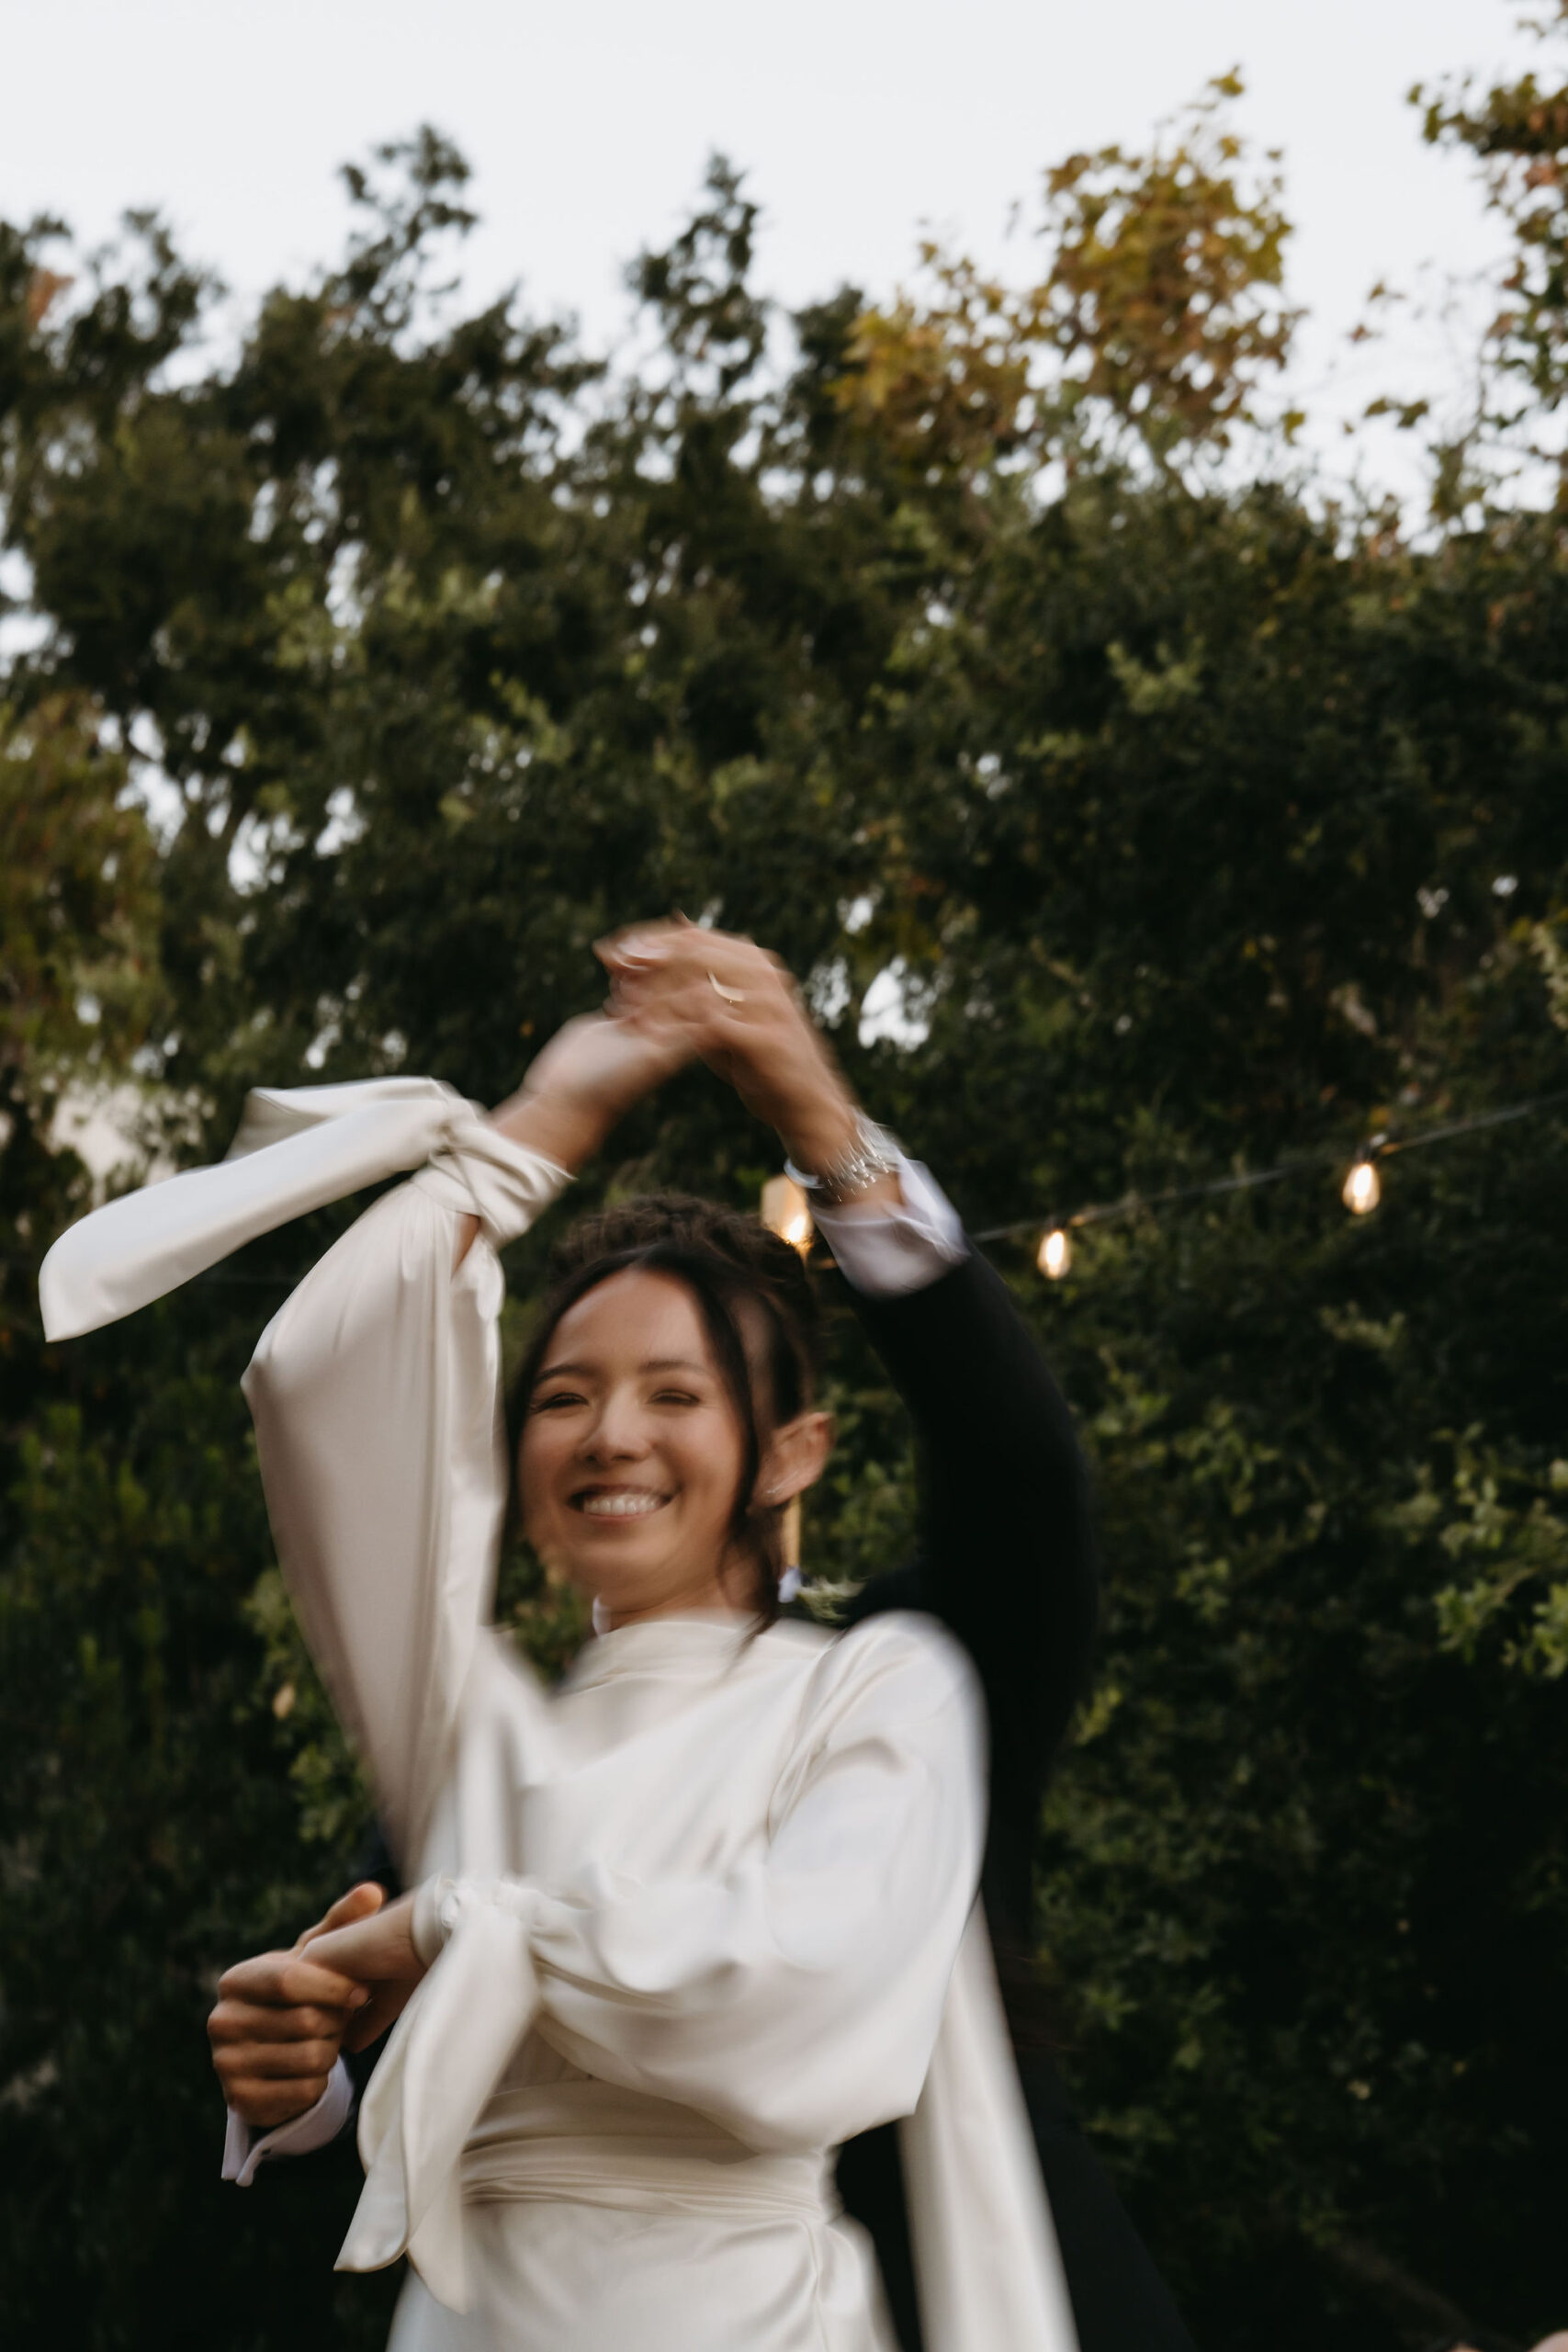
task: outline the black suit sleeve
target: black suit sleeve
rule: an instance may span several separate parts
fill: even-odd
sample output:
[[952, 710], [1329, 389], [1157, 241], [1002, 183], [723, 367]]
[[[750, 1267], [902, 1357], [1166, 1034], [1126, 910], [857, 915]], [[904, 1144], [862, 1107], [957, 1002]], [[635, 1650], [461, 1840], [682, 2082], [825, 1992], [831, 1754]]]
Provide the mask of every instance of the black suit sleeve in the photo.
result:
[[1086, 1685], [1097, 1623], [1098, 1581], [1086, 1467], [1066, 1402], [999, 1275], [975, 1251], [921, 1290], [892, 1297], [850, 1292], [854, 1311], [915, 1422], [920, 1478], [918, 1554], [910, 1566], [868, 1586], [850, 1612], [852, 1620], [890, 1607], [923, 1608], [944, 1623], [969, 1649], [985, 1689], [991, 1735], [991, 1822], [986, 1891], [994, 1930], [1025, 1944], [1030, 1937], [1032, 1855], [1040, 1794], [1050, 1761]]
[[[925, 1609], [944, 1623], [969, 1648], [982, 1682], [991, 1730], [990, 1816], [983, 1891], [1004, 1991], [1025, 1996], [1009, 2002], [1015, 2031], [1029, 2037], [1027, 1957], [1032, 1945], [1032, 1857], [1042, 1785], [1088, 1678], [1098, 1617], [1098, 1578], [1086, 1469], [1065, 1401], [999, 1276], [974, 1251], [964, 1261], [916, 1293], [884, 1298], [850, 1291], [855, 1312], [916, 1424], [920, 1482], [918, 1554], [912, 1564], [868, 1585], [848, 1613], [852, 1620], [888, 1608]], [[1190, 2340], [1154, 2267], [1075, 2120], [1048, 2060], [1037, 2050], [1023, 2058], [1023, 2080], [1084, 2352], [1191, 2352]], [[844, 2205], [873, 2234], [897, 2338], [905, 2352], [920, 2352], [920, 2331], [896, 2129], [886, 2125], [844, 2145], [837, 2169]]]

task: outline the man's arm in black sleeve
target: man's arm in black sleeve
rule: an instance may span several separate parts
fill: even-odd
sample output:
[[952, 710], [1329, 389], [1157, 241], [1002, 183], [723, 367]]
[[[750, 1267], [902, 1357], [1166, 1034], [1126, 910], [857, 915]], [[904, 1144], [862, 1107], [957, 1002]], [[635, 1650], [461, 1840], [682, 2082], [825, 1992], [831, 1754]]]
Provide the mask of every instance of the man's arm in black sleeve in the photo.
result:
[[851, 1618], [898, 1605], [925, 1609], [947, 1624], [971, 1652], [982, 1680], [992, 1728], [992, 1843], [987, 1892], [1004, 1900], [1008, 1927], [1027, 1937], [1031, 1862], [1038, 1800], [1047, 1768], [1086, 1685], [1097, 1623], [1098, 1581], [1086, 1466], [1066, 1402], [1000, 1276], [971, 1245], [967, 1257], [922, 1287], [895, 1295], [873, 1295], [848, 1285], [854, 1311], [915, 1422], [920, 1482], [918, 1553], [910, 1567], [865, 1589]]
[[[970, 1245], [968, 1257], [922, 1286], [889, 1295], [850, 1287], [854, 1310], [913, 1419], [919, 1453], [920, 1498], [917, 1558], [907, 1567], [868, 1584], [850, 1611], [851, 1619], [893, 1606], [929, 1610], [966, 1643], [980, 1675], [992, 1726], [991, 1814], [985, 1876], [986, 1906], [1002, 1972], [1032, 1950], [1032, 1848], [1043, 1777], [1088, 1679], [1098, 1615], [1098, 1578], [1086, 1469], [1066, 1404], [1002, 1281]], [[1023, 2080], [1084, 2352], [1192, 2352], [1191, 2342], [1147, 2254], [1073, 2117], [1066, 2094], [1043, 2053], [1021, 2052]], [[845, 2205], [872, 2230], [901, 2343], [914, 2352], [921, 2342], [897, 2150], [890, 2127], [847, 2143], [838, 2167]]]

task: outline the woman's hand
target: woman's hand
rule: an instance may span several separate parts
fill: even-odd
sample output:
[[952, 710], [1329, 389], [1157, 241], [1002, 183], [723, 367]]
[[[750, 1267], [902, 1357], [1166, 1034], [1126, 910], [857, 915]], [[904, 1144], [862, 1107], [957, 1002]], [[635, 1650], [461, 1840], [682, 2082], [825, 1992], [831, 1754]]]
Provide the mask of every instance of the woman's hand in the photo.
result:
[[[504, 1134], [572, 1174], [601, 1148], [615, 1122], [634, 1103], [692, 1057], [693, 1045], [658, 1007], [645, 1007], [639, 1012], [586, 1014], [569, 1020], [531, 1063], [521, 1091], [491, 1114], [491, 1123]], [[480, 1230], [478, 1216], [464, 1214], [457, 1221], [453, 1270], [462, 1263]]]
[[379, 2036], [401, 2010], [426, 1970], [413, 1945], [412, 1928], [414, 1897], [411, 1893], [368, 1915], [341, 1926], [322, 1925], [305, 1935], [299, 1948], [311, 1964], [368, 1989], [370, 1996], [343, 2037], [345, 2048], [361, 2049]]
[[[514, 1141], [532, 1148], [571, 1175], [601, 1148], [616, 1121], [637, 1101], [693, 1057], [694, 1045], [661, 1007], [650, 1004], [574, 1017], [566, 1023], [530, 1065], [519, 1092], [491, 1114], [492, 1124]], [[457, 1219], [453, 1267], [460, 1265], [479, 1232], [478, 1217], [465, 1214]]]
[[660, 1018], [678, 1028], [694, 1053], [735, 1087], [747, 1107], [780, 1133], [792, 1158], [810, 1173], [825, 1168], [852, 1147], [856, 1136], [856, 1104], [820, 1034], [811, 1021], [795, 982], [779, 959], [745, 938], [677, 922], [637, 926], [598, 943], [595, 950], [612, 978], [612, 1006], [634, 1018]]
[[566, 1023], [531, 1064], [519, 1093], [491, 1115], [497, 1126], [572, 1172], [600, 1148], [619, 1117], [692, 1057], [693, 1046], [661, 1006], [647, 1005], [579, 1016]]

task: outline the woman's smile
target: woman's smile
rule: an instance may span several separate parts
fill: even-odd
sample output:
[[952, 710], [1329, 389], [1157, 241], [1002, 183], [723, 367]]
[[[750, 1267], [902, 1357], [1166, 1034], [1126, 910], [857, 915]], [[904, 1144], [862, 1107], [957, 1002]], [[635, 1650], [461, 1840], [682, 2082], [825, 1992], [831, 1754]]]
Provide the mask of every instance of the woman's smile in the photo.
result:
[[641, 1487], [592, 1485], [581, 1489], [571, 1497], [572, 1508], [589, 1516], [605, 1519], [631, 1519], [645, 1518], [664, 1507], [672, 1498], [671, 1494]]

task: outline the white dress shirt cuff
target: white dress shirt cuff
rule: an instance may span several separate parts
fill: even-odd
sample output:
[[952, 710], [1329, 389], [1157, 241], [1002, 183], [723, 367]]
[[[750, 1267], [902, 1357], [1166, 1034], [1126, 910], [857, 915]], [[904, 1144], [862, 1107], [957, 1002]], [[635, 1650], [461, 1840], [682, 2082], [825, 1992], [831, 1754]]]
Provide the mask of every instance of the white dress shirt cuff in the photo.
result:
[[339, 2135], [352, 2114], [355, 2100], [355, 2086], [341, 2055], [334, 2064], [322, 2095], [314, 2105], [300, 2115], [267, 2132], [257, 2132], [231, 2109], [229, 2112], [221, 2177], [244, 2188], [252, 2185], [260, 2165], [274, 2158], [303, 2155], [328, 2144]]
[[880, 1201], [814, 1211], [816, 1223], [847, 1280], [858, 1290], [872, 1296], [905, 1295], [926, 1287], [969, 1254], [959, 1216], [924, 1166], [898, 1153], [897, 1170], [903, 1199], [896, 1207]]

